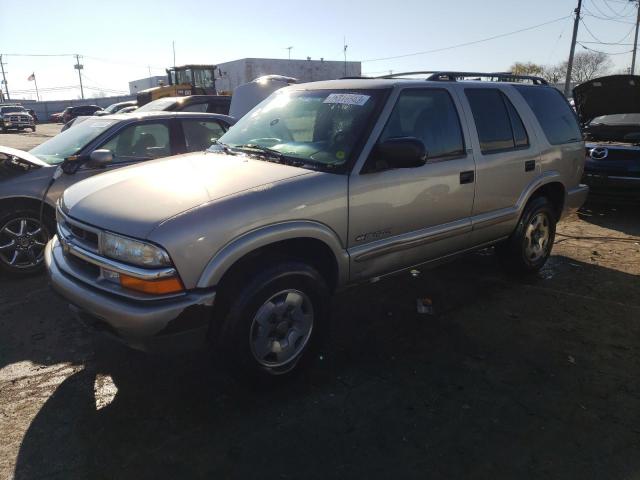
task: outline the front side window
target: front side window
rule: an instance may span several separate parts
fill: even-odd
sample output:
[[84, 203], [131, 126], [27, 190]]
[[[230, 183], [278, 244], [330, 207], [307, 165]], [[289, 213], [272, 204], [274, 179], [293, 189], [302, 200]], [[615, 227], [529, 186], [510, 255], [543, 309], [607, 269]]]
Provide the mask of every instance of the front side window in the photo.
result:
[[529, 86], [517, 85], [515, 87], [528, 104], [535, 115], [546, 137], [550, 144], [555, 145], [567, 143], [577, 142], [582, 140], [582, 136], [576, 115], [562, 95], [558, 90], [552, 87]]
[[303, 167], [331, 169], [345, 165], [355, 155], [371, 125], [377, 107], [385, 93], [385, 90], [296, 90], [292, 91], [284, 90], [273, 94], [240, 119], [219, 141], [233, 148], [261, 150], [268, 149], [282, 155], [282, 160], [293, 162]]
[[91, 118], [75, 126], [60, 133], [31, 150], [29, 152], [45, 162], [53, 165], [61, 163], [65, 158], [78, 153], [91, 142], [104, 133], [115, 124], [118, 120], [106, 120], [98, 118]]
[[192, 120], [188, 120], [183, 120], [182, 123], [185, 139], [186, 148], [187, 152], [192, 152], [203, 151], [208, 148], [226, 132], [221, 125], [215, 121], [208, 121]]
[[521, 148], [525, 148], [529, 145], [528, 136], [521, 119], [514, 107], [505, 95], [497, 89], [487, 88], [464, 89], [471, 108], [482, 153], [487, 154], [502, 152]]
[[448, 92], [444, 89], [410, 90], [402, 92], [380, 138], [381, 142], [391, 138], [404, 137], [414, 137], [422, 141], [427, 151], [427, 158], [430, 159], [463, 155], [465, 150], [463, 136], [457, 110]]
[[145, 160], [163, 157], [171, 155], [170, 137], [168, 125], [162, 122], [147, 122], [127, 127], [98, 148], [110, 150], [113, 154], [113, 162], [118, 163], [141, 160]]

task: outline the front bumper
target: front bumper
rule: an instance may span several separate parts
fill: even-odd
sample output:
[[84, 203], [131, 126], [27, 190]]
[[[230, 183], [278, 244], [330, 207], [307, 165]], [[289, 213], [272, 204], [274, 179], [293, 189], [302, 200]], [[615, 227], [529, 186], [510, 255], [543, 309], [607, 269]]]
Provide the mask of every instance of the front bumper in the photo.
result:
[[640, 177], [628, 175], [611, 175], [603, 173], [596, 173], [586, 172], [583, 176], [583, 182], [587, 184], [593, 193], [597, 195], [602, 194], [614, 196], [640, 198]]
[[587, 198], [589, 191], [589, 186], [581, 184], [576, 187], [567, 191], [566, 199], [561, 218], [576, 212], [585, 202]]
[[213, 316], [212, 312], [216, 294], [215, 290], [192, 291], [174, 298], [159, 300], [136, 300], [120, 297], [94, 287], [68, 274], [72, 267], [69, 267], [58, 238], [54, 237], [47, 245], [45, 251], [45, 261], [53, 290], [69, 302], [72, 310], [82, 322], [102, 331], [134, 348], [147, 351], [166, 351], [192, 349], [205, 346], [209, 327]]

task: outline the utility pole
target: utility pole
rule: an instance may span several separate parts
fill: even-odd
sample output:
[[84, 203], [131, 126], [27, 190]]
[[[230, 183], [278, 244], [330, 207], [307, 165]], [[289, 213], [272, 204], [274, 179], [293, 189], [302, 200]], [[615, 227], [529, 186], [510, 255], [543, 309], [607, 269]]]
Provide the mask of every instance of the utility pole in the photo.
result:
[[3, 83], [5, 87], [7, 100], [10, 100], [10, 96], [7, 82], [5, 73], [4, 66], [5, 65], [2, 60], [2, 54], [0, 54], [0, 68], [2, 72], [3, 81], [1, 82]]
[[293, 47], [294, 46], [290, 46], [285, 48], [288, 50], [288, 58], [290, 61], [291, 57], [291, 51]]
[[640, 25], [640, 0], [630, 0], [636, 2], [637, 14], [637, 18], [635, 32], [634, 45], [632, 57], [631, 75], [635, 75], [636, 52], [637, 48], [638, 36]]
[[565, 97], [569, 98], [571, 87], [571, 81], [573, 64], [578, 30], [580, 19], [581, 12], [582, 0], [578, 0], [578, 5], [575, 11], [575, 16], [573, 32], [569, 58], [568, 62], [565, 85], [564, 92]]
[[149, 80], [149, 88], [151, 88], [153, 87], [152, 83], [152, 77], [151, 68], [152, 67], [148, 66]]
[[175, 70], [176, 64], [175, 45], [175, 41], [172, 41], [173, 55], [173, 66]]
[[81, 92], [81, 98], [84, 99], [84, 94], [82, 81], [81, 70], [84, 68], [82, 64], [80, 64], [79, 59], [79, 54], [75, 54], [77, 62], [75, 66], [74, 64], [74, 69], [78, 70], [79, 79], [79, 83]]
[[345, 78], [348, 74], [347, 73], [347, 50], [348, 46], [346, 43], [346, 38], [345, 36], [343, 41], [344, 49], [343, 47], [344, 57], [344, 74]]

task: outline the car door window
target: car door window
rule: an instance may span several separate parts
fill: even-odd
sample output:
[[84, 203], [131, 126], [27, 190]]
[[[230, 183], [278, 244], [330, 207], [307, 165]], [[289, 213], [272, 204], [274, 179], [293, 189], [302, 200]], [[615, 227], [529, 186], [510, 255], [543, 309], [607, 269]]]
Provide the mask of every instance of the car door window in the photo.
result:
[[511, 102], [500, 90], [491, 88], [470, 88], [464, 90], [472, 112], [482, 154], [490, 154], [529, 147], [529, 138], [525, 127], [519, 114]]
[[187, 152], [203, 151], [210, 147], [213, 143], [225, 133], [225, 129], [216, 121], [207, 120], [203, 121], [194, 119], [182, 120], [182, 122]]
[[169, 129], [167, 124], [163, 122], [148, 122], [129, 126], [98, 148], [110, 150], [113, 154], [113, 162], [118, 163], [157, 158], [163, 157], [171, 155], [171, 150]]
[[457, 110], [448, 92], [443, 89], [432, 89], [418, 90], [410, 89], [402, 92], [380, 138], [381, 142], [391, 138], [404, 137], [415, 137], [423, 142], [430, 160], [463, 155], [465, 150], [463, 136]]

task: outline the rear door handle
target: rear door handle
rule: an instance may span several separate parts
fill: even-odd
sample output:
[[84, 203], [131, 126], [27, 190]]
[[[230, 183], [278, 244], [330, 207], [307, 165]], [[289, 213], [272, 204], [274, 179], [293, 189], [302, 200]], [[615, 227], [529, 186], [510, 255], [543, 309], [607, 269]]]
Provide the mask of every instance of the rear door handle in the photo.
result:
[[529, 160], [525, 161], [525, 172], [527, 172], [535, 170], [535, 160]]
[[474, 181], [474, 172], [473, 170], [471, 171], [465, 171], [460, 173], [460, 184], [466, 184], [473, 183]]

